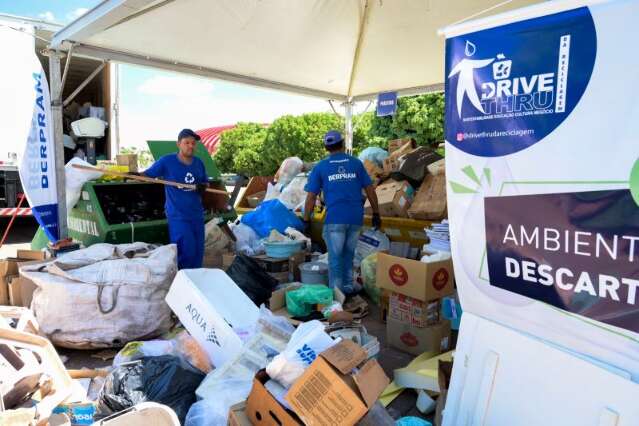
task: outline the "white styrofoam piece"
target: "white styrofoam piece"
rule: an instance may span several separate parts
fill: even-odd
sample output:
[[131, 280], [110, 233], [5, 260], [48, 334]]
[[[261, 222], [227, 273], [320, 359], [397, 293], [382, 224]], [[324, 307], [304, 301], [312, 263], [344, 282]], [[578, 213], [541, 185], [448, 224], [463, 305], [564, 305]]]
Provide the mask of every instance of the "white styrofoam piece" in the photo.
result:
[[520, 426], [529, 425], [562, 426], [605, 425], [628, 426], [639, 424], [639, 384], [529, 335], [524, 334], [466, 312], [462, 319], [453, 372], [444, 413], [443, 426], [470, 425], [497, 425]]
[[227, 361], [239, 353], [243, 345], [237, 332], [254, 329], [259, 316], [259, 310], [254, 304], [224, 271], [217, 269], [187, 269], [178, 272], [166, 297], [166, 301], [185, 327], [204, 349], [215, 367], [219, 368]]

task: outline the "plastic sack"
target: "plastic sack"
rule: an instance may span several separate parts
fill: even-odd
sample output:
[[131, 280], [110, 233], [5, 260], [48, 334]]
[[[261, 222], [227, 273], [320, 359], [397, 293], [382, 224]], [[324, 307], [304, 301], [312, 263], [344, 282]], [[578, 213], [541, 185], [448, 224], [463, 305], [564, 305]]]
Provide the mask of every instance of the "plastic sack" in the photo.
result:
[[239, 253], [243, 253], [249, 255], [256, 255], [264, 252], [263, 244], [255, 231], [249, 226], [240, 223], [238, 224], [232, 224], [230, 227], [236, 238], [236, 251]]
[[101, 418], [122, 411], [142, 402], [157, 402], [168, 406], [174, 410], [181, 423], [183, 423], [191, 406], [195, 401], [195, 391], [204, 378], [204, 374], [183, 365], [179, 358], [168, 355], [156, 357], [145, 357], [131, 363], [117, 367], [108, 375], [97, 402], [97, 417]]
[[307, 176], [297, 176], [282, 190], [278, 199], [289, 209], [295, 211], [303, 207], [306, 199], [307, 193], [304, 189], [307, 182]]
[[270, 299], [272, 292], [279, 283], [265, 271], [260, 266], [256, 261], [243, 254], [238, 254], [231, 265], [227, 270], [226, 273], [258, 307]]
[[37, 287], [33, 295], [32, 307], [41, 331], [57, 346], [80, 349], [115, 347], [122, 347], [126, 342], [151, 339], [168, 331], [172, 325], [171, 310], [164, 301], [177, 271], [177, 250], [175, 244], [157, 247], [144, 243], [114, 245], [101, 243], [86, 248], [64, 254], [45, 266], [39, 265], [25, 265], [20, 268], [21, 274], [32, 281]]
[[281, 194], [281, 192], [279, 188], [280, 187], [272, 184], [273, 183], [268, 183], [266, 193], [264, 198], [262, 202], [271, 200], [276, 199], [278, 199]]
[[229, 237], [219, 226], [216, 219], [214, 219], [206, 223], [205, 228], [205, 251], [222, 252], [226, 250], [231, 243], [231, 239]]
[[390, 249], [390, 239], [381, 231], [370, 228], [361, 234], [358, 240], [355, 253], [354, 262], [355, 267], [359, 267], [363, 259], [374, 253], [381, 251], [386, 251]]
[[385, 150], [379, 147], [368, 147], [363, 150], [358, 156], [359, 160], [363, 162], [367, 160], [373, 163], [377, 166], [381, 168], [385, 159], [389, 157], [389, 153]]
[[286, 228], [291, 227], [301, 231], [303, 228], [303, 222], [281, 202], [278, 200], [271, 200], [263, 202], [253, 211], [242, 216], [241, 223], [251, 227], [261, 239], [267, 237], [272, 229], [276, 229], [281, 233], [285, 233]]
[[104, 174], [101, 172], [96, 172], [74, 168], [73, 165], [80, 165], [90, 167], [94, 167], [93, 165], [79, 158], [73, 157], [65, 166], [65, 178], [66, 200], [67, 212], [70, 213], [71, 209], [75, 206], [80, 198], [83, 185], [88, 181], [100, 178]]
[[227, 425], [229, 410], [233, 405], [246, 400], [252, 387], [252, 380], [238, 379], [226, 379], [219, 383], [225, 391], [217, 394], [215, 398], [210, 398], [201, 400], [193, 404], [189, 410], [185, 421], [184, 426], [212, 426]]
[[313, 310], [313, 305], [319, 304], [324, 305], [330, 305], [333, 301], [333, 290], [325, 285], [317, 284], [306, 284], [297, 289], [286, 292], [286, 303], [287, 311], [294, 317], [301, 317], [309, 315]]
[[296, 157], [289, 157], [284, 160], [275, 175], [275, 180], [281, 188], [286, 187], [302, 170], [304, 166], [304, 162], [300, 158]]
[[427, 263], [440, 261], [447, 260], [451, 258], [451, 253], [449, 252], [437, 251], [434, 252], [429, 254], [424, 255], [421, 259], [421, 262]]
[[300, 324], [293, 334], [285, 350], [274, 358], [266, 367], [267, 374], [287, 389], [298, 379], [317, 357], [317, 355], [336, 344], [338, 341], [331, 338], [324, 330], [323, 324], [316, 320]]
[[373, 303], [379, 306], [381, 301], [381, 296], [382, 290], [378, 287], [376, 282], [377, 274], [377, 253], [373, 253], [362, 260], [360, 267], [363, 287], [366, 292]]

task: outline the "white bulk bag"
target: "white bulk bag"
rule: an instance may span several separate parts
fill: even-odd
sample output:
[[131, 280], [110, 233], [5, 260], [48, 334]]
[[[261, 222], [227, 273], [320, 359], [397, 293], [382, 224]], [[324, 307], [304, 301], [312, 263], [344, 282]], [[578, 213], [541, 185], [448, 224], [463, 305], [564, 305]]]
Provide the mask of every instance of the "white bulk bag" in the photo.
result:
[[170, 309], [164, 300], [177, 270], [177, 250], [175, 244], [157, 247], [144, 243], [135, 243], [122, 245], [98, 244], [63, 255], [48, 264], [26, 265], [19, 269], [22, 274], [38, 286], [33, 295], [32, 308], [42, 331], [55, 345], [72, 348], [100, 348], [121, 346], [129, 341], [150, 339], [169, 330], [172, 324]]

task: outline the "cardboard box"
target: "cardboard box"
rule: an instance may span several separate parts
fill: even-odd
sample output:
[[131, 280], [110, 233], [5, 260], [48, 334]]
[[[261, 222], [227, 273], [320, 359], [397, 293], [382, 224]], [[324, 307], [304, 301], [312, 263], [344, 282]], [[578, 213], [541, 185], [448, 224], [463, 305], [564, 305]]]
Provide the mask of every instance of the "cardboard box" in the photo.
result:
[[[381, 185], [376, 188], [380, 215], [384, 217], [394, 217], [403, 214], [407, 214], [407, 212], [413, 197], [414, 191], [408, 182], [404, 181], [396, 181], [392, 180]], [[365, 213], [369, 215], [372, 214], [372, 207], [368, 199], [365, 204]]]
[[390, 315], [387, 319], [387, 342], [393, 347], [408, 353], [415, 355], [420, 355], [424, 353], [428, 353], [432, 357], [449, 350], [451, 343], [451, 330], [449, 320], [444, 320], [435, 325], [421, 328], [395, 320]]
[[235, 259], [236, 255], [235, 253], [226, 253], [222, 254], [222, 269], [227, 270], [231, 265]]
[[408, 182], [404, 181], [400, 190], [397, 191], [393, 200], [393, 209], [396, 217], [408, 217], [408, 211], [413, 201], [415, 195], [415, 191], [413, 187]]
[[274, 176], [253, 176], [249, 181], [242, 195], [236, 203], [236, 207], [240, 208], [249, 209], [253, 208], [249, 202], [248, 198], [260, 193], [266, 191], [269, 183], [274, 183]]
[[445, 174], [445, 159], [441, 159], [428, 165], [427, 169], [430, 174], [435, 175]]
[[19, 275], [20, 276], [15, 276], [9, 281], [8, 285], [9, 301], [12, 306], [30, 307], [34, 292], [37, 288], [37, 285], [31, 280]]
[[253, 426], [247, 414], [247, 406], [245, 401], [234, 405], [230, 407], [229, 412], [228, 421], [227, 426]]
[[398, 159], [411, 152], [415, 149], [413, 143], [407, 143], [409, 142], [402, 144], [398, 144], [397, 148], [395, 149], [391, 152], [389, 150], [389, 158]]
[[408, 217], [419, 220], [438, 220], [444, 218], [446, 215], [447, 202], [446, 195], [446, 179], [445, 174], [440, 174], [436, 175], [427, 175], [414, 198], [412, 205], [408, 210]]
[[384, 160], [383, 165], [383, 173], [385, 174], [389, 174], [396, 171], [399, 168], [400, 164], [399, 158], [395, 157], [389, 157]]
[[384, 172], [383, 172], [382, 168], [379, 167], [374, 163], [368, 160], [364, 160], [363, 164], [369, 176], [373, 182], [374, 185], [377, 185], [380, 181]]
[[429, 148], [422, 146], [401, 157], [401, 163], [396, 174], [391, 176], [396, 179], [401, 180], [405, 179], [417, 186], [423, 181], [428, 172], [427, 167], [431, 164], [442, 159], [443, 157]]
[[[293, 384], [285, 398], [295, 412], [306, 425], [324, 425], [328, 424], [343, 425], [353, 425], [366, 414], [369, 409], [373, 406], [382, 392], [390, 382], [381, 367], [375, 359], [365, 360], [369, 357], [365, 349], [349, 340], [344, 340], [336, 345], [321, 353], [299, 379]], [[356, 373], [352, 372], [357, 367]]]
[[454, 280], [452, 259], [426, 263], [420, 261], [392, 256], [385, 253], [379, 253], [377, 267], [377, 285], [382, 288], [423, 301], [430, 301], [454, 294]]
[[389, 311], [388, 316], [394, 320], [416, 327], [421, 328], [438, 324], [440, 320], [441, 300], [439, 299], [427, 302], [422, 301], [400, 294], [392, 292], [390, 296], [389, 301]]
[[19, 267], [26, 262], [32, 263], [36, 261], [43, 261], [46, 257], [46, 252], [42, 251], [26, 250], [17, 250], [17, 256], [14, 258], [8, 258], [0, 260], [0, 305], [10, 305], [9, 285], [10, 281], [14, 279], [19, 273]]
[[166, 298], [166, 302], [184, 326], [207, 354], [209, 359], [216, 368], [220, 368], [228, 361], [234, 358], [243, 348], [244, 344], [234, 329], [244, 330], [253, 328], [259, 317], [259, 309], [255, 305], [224, 271], [217, 269], [185, 269], [177, 272]]
[[137, 154], [116, 154], [116, 161], [117, 165], [122, 166], [126, 166], [130, 172], [138, 172], [138, 158]]
[[264, 385], [270, 378], [264, 370], [259, 370], [253, 381], [253, 386], [247, 400], [247, 415], [252, 424], [256, 426], [297, 426], [303, 424], [296, 415], [288, 410], [276, 400], [274, 396], [266, 389]]
[[415, 148], [415, 142], [410, 138], [403, 138], [401, 139], [397, 139], [389, 141], [388, 147], [388, 151], [390, 155], [391, 154], [408, 144], [411, 148]]

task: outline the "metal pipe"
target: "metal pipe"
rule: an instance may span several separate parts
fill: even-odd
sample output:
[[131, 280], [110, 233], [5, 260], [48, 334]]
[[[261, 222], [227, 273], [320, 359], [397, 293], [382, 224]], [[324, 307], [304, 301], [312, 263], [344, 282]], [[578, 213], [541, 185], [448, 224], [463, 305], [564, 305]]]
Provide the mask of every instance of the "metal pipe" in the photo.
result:
[[347, 154], [352, 154], [353, 150], [353, 119], [352, 121], [353, 116], [352, 112], [353, 106], [353, 101], [349, 100], [342, 105], [345, 107], [345, 145]]
[[64, 70], [62, 77], [61, 88], [61, 93], [63, 93], [65, 84], [68, 74], [68, 72], [72, 56], [74, 45], [72, 44], [69, 49], [67, 53]]
[[76, 89], [64, 100], [62, 106], [65, 107], [83, 90], [85, 86], [89, 84], [94, 77], [103, 69], [107, 62], [103, 61]]
[[49, 54], [50, 87], [51, 107], [51, 118], [53, 126], [53, 135], [54, 141], [56, 188], [58, 200], [58, 232], [60, 241], [68, 236], [66, 198], [65, 173], [63, 135], [63, 116], [62, 105], [60, 101], [62, 97], [61, 82], [61, 73], [60, 60], [62, 56], [59, 51], [54, 51]]

